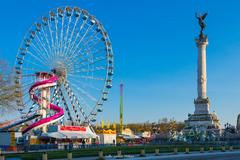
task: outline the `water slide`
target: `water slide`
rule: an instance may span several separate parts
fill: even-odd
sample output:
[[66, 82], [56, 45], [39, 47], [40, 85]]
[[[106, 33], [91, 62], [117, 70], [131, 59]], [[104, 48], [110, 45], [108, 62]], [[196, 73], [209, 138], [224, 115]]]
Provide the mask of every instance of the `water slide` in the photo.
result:
[[[50, 103], [48, 103], [48, 107], [49, 109], [54, 111], [56, 113], [52, 115], [52, 116], [41, 119], [38, 121], [30, 125], [22, 131], [22, 134], [24, 134], [33, 129], [36, 129], [47, 125], [56, 122], [64, 117], [64, 110], [58, 106]], [[49, 79], [45, 79], [37, 82], [29, 89], [29, 93], [32, 100], [36, 102], [41, 106], [43, 102], [43, 100], [34, 94], [35, 89], [36, 90], [40, 90], [45, 88], [49, 88], [55, 85], [58, 80], [58, 77], [54, 75], [49, 74], [49, 73], [42, 72], [37, 74], [47, 75], [51, 77]], [[1, 125], [0, 130], [1, 131], [6, 131], [11, 128], [15, 127], [24, 123], [30, 121], [39, 117], [41, 117], [41, 115], [38, 111], [25, 117], [20, 119], [21, 120], [17, 119], [10, 121], [9, 121]]]
[[40, 114], [35, 113], [33, 114], [27, 115], [26, 117], [20, 118], [5, 122], [6, 123], [1, 124], [0, 128], [0, 132], [2, 131], [6, 131], [11, 128], [15, 127], [24, 123], [32, 120], [41, 116]]
[[[49, 109], [55, 111], [53, 112], [57, 112], [55, 114], [49, 117], [44, 118], [32, 124], [22, 131], [23, 135], [24, 134], [33, 129], [36, 129], [52, 123], [54, 123], [58, 121], [64, 117], [64, 110], [58, 106], [51, 103], [49, 103]], [[50, 75], [50, 77], [51, 78], [36, 82], [29, 90], [29, 93], [32, 100], [36, 102], [41, 106], [43, 102], [43, 100], [34, 94], [34, 91], [37, 90], [45, 88], [49, 88], [56, 85], [57, 80], [58, 82], [58, 78], [57, 76], [42, 72], [43, 73], [38, 73], [44, 75]]]

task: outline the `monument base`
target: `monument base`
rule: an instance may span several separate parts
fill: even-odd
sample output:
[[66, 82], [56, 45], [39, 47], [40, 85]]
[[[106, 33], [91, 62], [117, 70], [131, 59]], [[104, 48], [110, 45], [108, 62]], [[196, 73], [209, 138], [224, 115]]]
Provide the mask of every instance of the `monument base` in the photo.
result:
[[198, 98], [194, 100], [195, 107], [195, 111], [194, 114], [209, 114], [210, 102], [208, 97], [204, 98]]
[[218, 135], [220, 134], [220, 123], [218, 118], [216, 114], [214, 113], [210, 113], [209, 109], [210, 107], [210, 102], [208, 97], [204, 98], [198, 98], [194, 100], [195, 107], [195, 111], [194, 114], [189, 114], [188, 116], [188, 120], [185, 120], [185, 125], [184, 132], [187, 133], [192, 130], [195, 129], [199, 130], [204, 132], [213, 134]]
[[191, 130], [196, 129], [200, 131], [201, 131], [212, 134], [216, 135], [220, 135], [220, 123], [218, 118], [216, 114], [215, 113], [203, 114], [195, 114], [195, 113], [191, 115], [191, 114], [188, 115], [188, 119], [186, 121], [185, 119], [185, 124], [184, 133], [189, 133]]

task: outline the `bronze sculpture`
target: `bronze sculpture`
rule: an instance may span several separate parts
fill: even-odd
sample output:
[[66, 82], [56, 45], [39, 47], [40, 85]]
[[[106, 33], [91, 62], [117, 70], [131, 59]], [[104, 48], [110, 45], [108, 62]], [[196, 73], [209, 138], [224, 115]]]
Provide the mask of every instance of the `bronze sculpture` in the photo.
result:
[[201, 28], [199, 37], [202, 38], [200, 37], [204, 37], [203, 31], [206, 27], [206, 23], [205, 25], [204, 20], [208, 14], [209, 13], [205, 13], [202, 15], [197, 15], [197, 12], [196, 15], [195, 15], [199, 22], [199, 25]]

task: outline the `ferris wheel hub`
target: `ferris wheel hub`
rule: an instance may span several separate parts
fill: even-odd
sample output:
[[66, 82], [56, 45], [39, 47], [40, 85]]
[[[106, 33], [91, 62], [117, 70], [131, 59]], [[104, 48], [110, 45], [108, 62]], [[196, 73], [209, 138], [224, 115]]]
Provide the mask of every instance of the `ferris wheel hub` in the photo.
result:
[[67, 74], [67, 70], [65, 66], [63, 65], [58, 65], [58, 66], [52, 69], [51, 71], [60, 78], [64, 78], [65, 79]]
[[56, 68], [52, 69], [52, 72], [58, 76], [59, 77], [66, 77], [66, 69], [59, 68]]

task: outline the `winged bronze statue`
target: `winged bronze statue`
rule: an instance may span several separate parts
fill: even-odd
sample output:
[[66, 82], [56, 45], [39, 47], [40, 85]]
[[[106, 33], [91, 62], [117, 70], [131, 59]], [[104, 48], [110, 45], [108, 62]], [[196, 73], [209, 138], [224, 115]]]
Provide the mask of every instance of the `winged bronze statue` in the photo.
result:
[[201, 28], [200, 32], [200, 36], [203, 36], [203, 31], [206, 27], [206, 23], [205, 25], [204, 20], [208, 14], [209, 13], [204, 13], [203, 15], [199, 15], [196, 13], [195, 15], [198, 20], [200, 28]]

